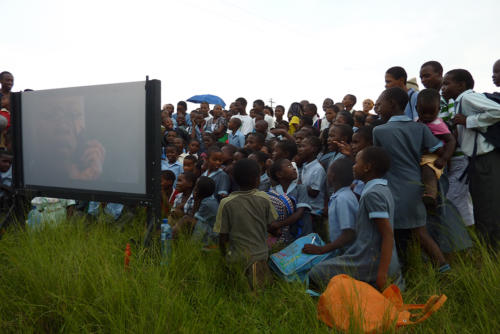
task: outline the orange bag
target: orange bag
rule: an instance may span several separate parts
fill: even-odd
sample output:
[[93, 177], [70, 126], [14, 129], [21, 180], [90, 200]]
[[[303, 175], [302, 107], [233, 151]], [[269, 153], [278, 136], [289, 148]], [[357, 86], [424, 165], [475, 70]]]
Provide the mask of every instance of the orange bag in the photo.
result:
[[[344, 331], [355, 330], [366, 333], [380, 332], [388, 329], [422, 322], [441, 307], [448, 298], [444, 295], [430, 297], [426, 304], [404, 304], [399, 288], [395, 285], [391, 285], [381, 293], [372, 286], [364, 282], [358, 281], [347, 275], [342, 274], [333, 277], [330, 281], [326, 290], [320, 297], [317, 308], [318, 312], [318, 318], [324, 322], [330, 327], [335, 327]], [[409, 310], [422, 310], [411, 314]]]

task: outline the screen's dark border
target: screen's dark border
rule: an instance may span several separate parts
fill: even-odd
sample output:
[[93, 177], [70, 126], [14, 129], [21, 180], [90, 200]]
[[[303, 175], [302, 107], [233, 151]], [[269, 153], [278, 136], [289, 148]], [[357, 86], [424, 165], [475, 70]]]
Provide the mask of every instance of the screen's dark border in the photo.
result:
[[11, 102], [12, 106], [13, 148], [15, 156], [13, 166], [13, 184], [18, 192], [31, 196], [41, 196], [71, 199], [88, 201], [88, 200], [129, 204], [140, 204], [155, 207], [155, 211], [158, 210], [160, 198], [161, 152], [161, 140], [160, 135], [161, 119], [160, 115], [161, 105], [161, 82], [158, 80], [145, 80], [146, 99], [145, 128], [146, 142], [145, 152], [146, 174], [146, 193], [142, 194], [86, 190], [80, 189], [52, 187], [48, 187], [24, 184], [23, 172], [22, 127], [22, 93], [13, 93]]

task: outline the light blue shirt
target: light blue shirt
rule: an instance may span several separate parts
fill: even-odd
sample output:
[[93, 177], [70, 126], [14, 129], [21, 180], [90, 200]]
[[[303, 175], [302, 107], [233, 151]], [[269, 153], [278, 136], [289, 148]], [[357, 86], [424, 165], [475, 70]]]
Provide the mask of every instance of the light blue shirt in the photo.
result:
[[210, 173], [209, 172], [208, 170], [203, 173], [202, 176], [207, 176], [214, 180], [216, 187], [214, 195], [228, 195], [230, 190], [231, 182], [229, 177], [227, 173], [226, 173], [221, 169], [219, 167], [219, 169]]
[[328, 206], [329, 237], [331, 242], [332, 242], [339, 238], [343, 230], [351, 229], [355, 231], [356, 223], [356, 217], [359, 206], [357, 198], [351, 190], [349, 186], [340, 189], [331, 195]]
[[228, 143], [237, 147], [242, 148], [245, 146], [245, 136], [240, 132], [242, 131], [238, 130], [234, 133], [234, 135], [232, 131], [228, 131]]
[[164, 171], [168, 170], [172, 171], [175, 175], [175, 179], [174, 186], [175, 189], [177, 179], [179, 175], [183, 172], [183, 168], [182, 164], [178, 161], [175, 161], [175, 162], [171, 164], [166, 160], [161, 160], [161, 170]]
[[406, 106], [405, 111], [405, 115], [414, 121], [418, 120], [418, 115], [416, 107], [417, 101], [418, 92], [410, 88], [408, 91], [409, 101]]
[[[192, 125], [190, 116], [187, 112], [185, 115], [186, 126], [190, 126]], [[177, 123], [177, 113], [176, 113], [172, 115], [172, 119], [175, 120], [176, 125]]]
[[324, 208], [324, 204], [326, 188], [326, 173], [324, 169], [317, 159], [314, 159], [313, 161], [304, 164], [301, 170], [301, 182], [312, 189], [320, 192], [315, 198], [308, 196], [310, 205], [312, 209], [311, 214], [317, 215], [321, 215]]

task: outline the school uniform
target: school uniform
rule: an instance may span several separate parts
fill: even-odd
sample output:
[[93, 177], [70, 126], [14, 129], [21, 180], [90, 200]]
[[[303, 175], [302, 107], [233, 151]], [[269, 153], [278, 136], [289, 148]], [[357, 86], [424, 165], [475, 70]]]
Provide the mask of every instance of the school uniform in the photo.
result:
[[235, 131], [237, 132], [229, 131], [227, 132], [228, 136], [228, 143], [235, 146], [239, 148], [243, 148], [245, 145], [245, 137], [241, 131], [239, 130]]
[[193, 236], [201, 240], [204, 244], [214, 243], [217, 238], [217, 233], [213, 233], [213, 228], [215, 223], [217, 212], [219, 204], [216, 198], [212, 195], [201, 200], [200, 205], [198, 209], [194, 214], [194, 218], [196, 219], [196, 224], [193, 231]]
[[356, 179], [354, 179], [352, 184], [354, 185], [353, 192], [355, 195], [360, 196], [361, 196], [363, 190], [365, 185], [363, 181]]
[[343, 230], [350, 229], [355, 230], [356, 217], [359, 207], [357, 198], [351, 190], [349, 186], [346, 186], [334, 192], [330, 198], [328, 205], [328, 214], [329, 242], [332, 242], [339, 238]]
[[346, 156], [340, 152], [338, 150], [337, 152], [333, 152], [333, 153], [329, 160], [327, 165], [326, 170], [326, 172], [333, 163], [335, 161], [342, 158], [346, 158]]
[[388, 181], [389, 186], [394, 198], [396, 205], [394, 220], [394, 229], [412, 229], [426, 225], [426, 210], [422, 200], [421, 172], [420, 163], [422, 153], [426, 148], [432, 153], [444, 145], [432, 134], [428, 127], [418, 122], [414, 122], [405, 115], [392, 116], [389, 121], [385, 124], [378, 126], [373, 129], [373, 142], [374, 146], [381, 146], [388, 152], [391, 157], [391, 167], [385, 177]]
[[[193, 125], [191, 123], [191, 119], [190, 114], [186, 113], [185, 116], [185, 120], [187, 125], [189, 126]], [[172, 115], [172, 119], [175, 121], [177, 121], [177, 113], [176, 113]]]
[[214, 180], [216, 188], [215, 189], [215, 193], [214, 191], [215, 196], [224, 196], [229, 194], [229, 191], [231, 186], [231, 182], [230, 178], [227, 173], [226, 173], [220, 168], [217, 170], [212, 172], [206, 171], [201, 175], [203, 176], [207, 176]]
[[492, 241], [493, 246], [500, 242], [500, 199], [500, 167], [500, 151], [487, 141], [476, 131], [484, 132], [491, 126], [500, 121], [500, 105], [484, 96], [471, 90], [467, 90], [458, 96], [455, 102], [456, 111], [467, 117], [465, 126], [457, 125], [458, 137], [458, 142], [464, 154], [469, 157], [473, 157], [474, 147], [476, 145], [476, 156], [472, 167], [473, 171], [470, 178], [469, 187], [474, 208], [475, 225], [482, 234]]
[[271, 180], [267, 174], [268, 173], [265, 173], [260, 176], [260, 181], [258, 189], [265, 192], [269, 191], [269, 190], [271, 186]]
[[173, 172], [175, 176], [174, 187], [175, 189], [177, 179], [179, 175], [183, 172], [183, 168], [182, 164], [178, 161], [176, 161], [173, 163], [169, 163], [168, 160], [161, 160], [161, 170], [164, 171], [169, 170]]
[[[378, 268], [380, 262], [382, 238], [373, 219], [380, 218], [388, 218], [392, 228], [394, 213], [394, 201], [386, 180], [382, 179], [374, 179], [367, 182], [362, 194], [359, 204], [359, 209], [356, 216], [355, 231], [356, 238], [353, 242], [345, 251], [342, 255], [327, 259], [312, 268], [309, 274], [309, 278], [312, 283], [319, 287], [325, 287], [333, 276], [340, 274], [349, 274], [354, 278], [371, 284], [375, 284], [377, 278]], [[402, 280], [399, 259], [394, 244], [388, 272], [388, 277], [393, 277]]]
[[410, 88], [407, 93], [409, 98], [409, 102], [407, 104], [404, 112], [407, 117], [414, 121], [418, 120], [418, 113], [416, 108], [418, 93], [418, 91], [416, 91], [412, 88]]
[[326, 221], [323, 220], [323, 210], [325, 205], [326, 183], [326, 173], [324, 169], [317, 159], [315, 159], [308, 163], [304, 163], [301, 170], [300, 177], [301, 182], [307, 187], [308, 185], [311, 189], [319, 191], [318, 195], [313, 198], [308, 195], [308, 200], [311, 207], [311, 214], [313, 231], [314, 231], [320, 235], [322, 239], [326, 239], [328, 237], [326, 229]]
[[271, 188], [279, 194], [288, 196], [295, 203], [295, 209], [304, 208], [304, 213], [301, 219], [297, 222], [297, 226], [291, 226], [290, 229], [291, 233], [297, 236], [308, 235], [306, 234], [312, 233], [312, 224], [310, 212], [311, 210], [311, 206], [309, 201], [309, 197], [307, 193], [307, 187], [302, 184], [298, 184], [294, 180], [288, 187], [286, 192], [284, 191], [282, 186], [279, 184]]

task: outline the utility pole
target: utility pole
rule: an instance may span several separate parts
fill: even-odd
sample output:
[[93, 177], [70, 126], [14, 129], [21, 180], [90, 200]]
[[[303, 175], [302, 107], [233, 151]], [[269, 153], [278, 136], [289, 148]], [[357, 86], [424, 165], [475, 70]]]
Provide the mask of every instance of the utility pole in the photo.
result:
[[274, 103], [276, 102], [272, 100], [274, 99], [270, 98], [270, 100], [268, 102], [270, 103], [270, 107], [272, 108]]

